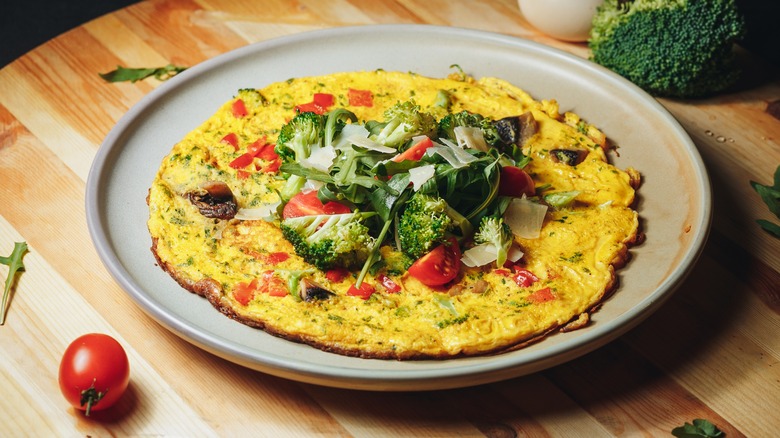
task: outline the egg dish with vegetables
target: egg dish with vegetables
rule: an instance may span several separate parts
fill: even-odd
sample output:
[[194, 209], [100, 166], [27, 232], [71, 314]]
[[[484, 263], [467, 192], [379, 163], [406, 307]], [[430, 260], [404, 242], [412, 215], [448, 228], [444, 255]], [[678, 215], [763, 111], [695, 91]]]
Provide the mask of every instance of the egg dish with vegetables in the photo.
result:
[[260, 89], [240, 89], [213, 116], [183, 138], [162, 161], [147, 197], [152, 250], [160, 266], [186, 290], [202, 296], [224, 315], [277, 336], [338, 354], [377, 359], [440, 359], [500, 353], [521, 348], [556, 331], [577, 329], [589, 324], [590, 316], [616, 287], [616, 270], [629, 260], [629, 248], [641, 240], [638, 214], [632, 207], [641, 176], [634, 168], [622, 170], [609, 163], [610, 143], [599, 129], [571, 112], [561, 113], [555, 100], [536, 100], [513, 84], [497, 78], [473, 78], [456, 66], [447, 78], [432, 78], [410, 73], [378, 70], [289, 79]]

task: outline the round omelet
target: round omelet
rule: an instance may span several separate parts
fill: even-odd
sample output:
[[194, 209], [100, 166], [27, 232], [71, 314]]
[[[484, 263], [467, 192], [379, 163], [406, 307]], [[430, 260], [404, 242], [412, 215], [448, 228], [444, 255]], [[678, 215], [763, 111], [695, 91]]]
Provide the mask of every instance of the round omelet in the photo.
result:
[[[176, 144], [162, 162], [148, 193], [149, 229], [157, 262], [183, 287], [208, 299], [220, 312], [240, 322], [296, 342], [337, 353], [368, 358], [400, 359], [449, 358], [502, 352], [522, 347], [556, 330], [579, 328], [588, 322], [588, 316], [615, 287], [615, 271], [628, 261], [628, 248], [640, 239], [638, 213], [631, 208], [640, 177], [634, 169], [620, 170], [608, 162], [606, 135], [571, 113], [560, 114], [555, 100], [537, 101], [518, 87], [497, 78], [474, 79], [459, 73], [439, 80], [413, 74], [379, 70], [290, 79], [259, 89], [242, 89], [200, 126]], [[346, 294], [358, 272], [322, 272], [304, 261], [285, 238], [271, 209], [267, 218], [225, 215], [202, 194], [228, 193], [237, 211], [256, 211], [276, 204], [285, 179], [273, 154], [261, 152], [274, 145], [281, 127], [296, 114], [296, 106], [313, 102], [315, 94], [332, 96], [331, 108], [342, 107], [354, 112], [360, 121], [381, 120], [384, 110], [397, 102], [411, 99], [436, 118], [464, 110], [495, 119], [530, 113], [538, 126], [521, 147], [530, 160], [524, 169], [533, 178], [538, 197], [576, 192], [576, 201], [561, 208], [548, 209], [538, 239], [515, 239], [524, 256], [511, 268], [491, 266], [468, 268], [462, 265], [457, 278], [441, 287], [428, 287], [409, 274], [390, 238], [380, 250], [386, 266], [366, 279], [377, 291], [367, 299]], [[292, 281], [303, 281], [327, 292], [321, 299], [306, 300], [288, 290]], [[448, 110], [435, 104], [443, 89], [452, 98]], [[357, 91], [370, 92], [370, 101], [355, 99]], [[261, 294], [257, 289], [258, 281], [266, 286]]]

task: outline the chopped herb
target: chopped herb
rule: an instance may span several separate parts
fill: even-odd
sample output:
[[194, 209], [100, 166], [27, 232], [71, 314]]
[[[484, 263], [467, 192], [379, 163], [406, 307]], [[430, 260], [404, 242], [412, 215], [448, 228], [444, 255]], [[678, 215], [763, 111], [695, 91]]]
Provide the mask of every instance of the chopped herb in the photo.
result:
[[704, 419], [694, 419], [692, 424], [686, 422], [683, 426], [672, 429], [672, 435], [679, 438], [708, 438], [725, 437], [725, 434], [709, 421]]
[[[769, 209], [776, 217], [780, 218], [780, 164], [775, 171], [774, 176], [774, 186], [763, 185], [754, 181], [750, 181], [751, 185], [758, 194]], [[766, 220], [760, 219], [755, 221], [765, 230], [776, 237], [780, 237], [780, 225]]]
[[14, 248], [12, 252], [9, 256], [5, 257], [0, 256], [0, 264], [3, 264], [9, 267], [2, 298], [2, 303], [0, 303], [0, 325], [4, 325], [8, 302], [10, 297], [12, 287], [16, 278], [16, 273], [19, 271], [24, 271], [23, 257], [28, 248], [26, 242], [15, 242]]
[[176, 66], [171, 63], [163, 67], [153, 68], [128, 68], [119, 66], [114, 70], [107, 73], [99, 73], [99, 76], [108, 82], [123, 82], [128, 81], [133, 83], [139, 80], [142, 80], [152, 76], [161, 81], [166, 80], [187, 69], [187, 67]]
[[572, 256], [568, 257], [561, 256], [560, 255], [559, 260], [564, 261], [571, 263], [577, 263], [581, 261], [583, 257], [583, 255], [581, 252], [577, 251]]
[[329, 315], [327, 316], [329, 320], [335, 321], [339, 323], [343, 323], [345, 320], [344, 318], [336, 315], [331, 314], [327, 314]]
[[441, 329], [445, 328], [451, 325], [457, 324], [461, 324], [468, 320], [469, 316], [468, 314], [459, 317], [445, 320], [437, 322], [436, 326]]
[[402, 307], [398, 307], [395, 311], [395, 316], [402, 317], [406, 317], [410, 316], [410, 312], [409, 308], [405, 306], [400, 306]]

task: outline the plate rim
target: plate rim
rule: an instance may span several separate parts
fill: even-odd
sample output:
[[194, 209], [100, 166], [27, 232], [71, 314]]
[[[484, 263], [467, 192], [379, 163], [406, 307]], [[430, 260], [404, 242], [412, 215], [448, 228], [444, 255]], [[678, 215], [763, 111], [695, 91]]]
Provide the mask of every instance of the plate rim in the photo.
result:
[[[707, 172], [697, 148], [684, 129], [665, 107], [633, 84], [612, 72], [580, 57], [550, 46], [513, 36], [480, 30], [424, 24], [381, 24], [376, 25], [347, 26], [308, 31], [274, 38], [246, 45], [201, 62], [160, 85], [144, 96], [121, 117], [107, 135], [97, 152], [89, 171], [85, 193], [85, 203], [89, 233], [100, 258], [112, 276], [140, 307], [159, 324], [183, 339], [226, 360], [266, 373], [298, 381], [342, 388], [376, 390], [416, 390], [445, 389], [493, 382], [535, 372], [576, 358], [612, 341], [643, 321], [667, 300], [688, 275], [702, 252], [709, 233], [712, 211], [711, 189]], [[231, 61], [276, 47], [322, 37], [342, 37], [375, 32], [432, 33], [495, 41], [501, 44], [517, 46], [577, 64], [609, 79], [626, 89], [644, 96], [643, 100], [662, 116], [686, 143], [703, 190], [700, 202], [701, 220], [697, 227], [700, 231], [695, 237], [680, 264], [685, 269], [678, 269], [665, 279], [657, 288], [622, 317], [604, 322], [601, 327], [581, 336], [582, 341], [575, 344], [563, 343], [535, 353], [520, 363], [498, 355], [496, 360], [478, 362], [476, 366], [465, 358], [450, 360], [461, 361], [464, 365], [441, 369], [429, 368], [412, 371], [370, 370], [371, 375], [357, 376], [353, 371], [362, 368], [322, 368], [319, 364], [295, 363], [265, 353], [260, 364], [255, 356], [225, 343], [230, 341], [202, 331], [164, 312], [138, 284], [130, 280], [131, 274], [108, 245], [109, 238], [99, 204], [104, 187], [100, 184], [107, 171], [106, 164], [114, 154], [121, 154], [115, 148], [127, 131], [153, 104], [200, 75]], [[457, 381], [466, 376], [472, 379], [465, 386]], [[564, 354], [569, 358], [561, 362], [554, 359]], [[517, 372], [521, 364], [528, 372]]]

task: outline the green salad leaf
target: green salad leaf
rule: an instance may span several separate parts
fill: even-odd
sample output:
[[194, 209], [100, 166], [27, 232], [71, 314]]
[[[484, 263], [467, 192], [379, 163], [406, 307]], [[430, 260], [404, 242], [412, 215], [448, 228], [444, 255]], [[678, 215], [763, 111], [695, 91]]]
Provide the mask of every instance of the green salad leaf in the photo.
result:
[[4, 325], [7, 306], [11, 291], [13, 285], [16, 277], [16, 273], [25, 269], [22, 259], [28, 248], [26, 242], [16, 242], [12, 253], [6, 257], [0, 256], [0, 263], [8, 266], [9, 267], [2, 298], [2, 303], [0, 303], [0, 325]]
[[673, 429], [671, 434], [678, 438], [712, 438], [725, 437], [725, 433], [720, 430], [713, 424], [709, 421], [704, 419], [694, 419], [692, 423], [686, 423], [682, 426]]
[[[764, 185], [754, 181], [750, 181], [751, 187], [756, 191], [772, 213], [777, 217], [780, 218], [780, 164], [774, 174], [774, 185], [772, 186]], [[780, 225], [766, 220], [760, 219], [756, 221], [763, 229], [777, 237], [780, 237]]]
[[187, 69], [187, 67], [178, 66], [169, 64], [163, 67], [151, 68], [130, 68], [119, 66], [114, 70], [106, 73], [99, 73], [99, 76], [108, 82], [130, 82], [134, 83], [152, 76], [161, 81], [166, 80]]

